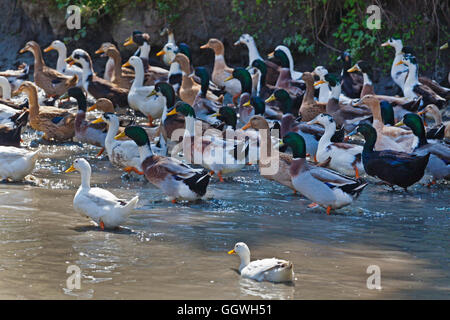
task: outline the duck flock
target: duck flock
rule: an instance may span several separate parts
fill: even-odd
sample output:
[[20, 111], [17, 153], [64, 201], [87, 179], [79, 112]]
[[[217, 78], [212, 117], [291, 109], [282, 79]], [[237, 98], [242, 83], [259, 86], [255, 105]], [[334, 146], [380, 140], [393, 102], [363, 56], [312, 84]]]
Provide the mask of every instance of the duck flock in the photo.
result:
[[[266, 59], [260, 55], [252, 36], [245, 34], [236, 41], [234, 50], [248, 49], [249, 66], [230, 68], [225, 61], [225, 47], [219, 39], [212, 38], [199, 48], [214, 51], [215, 57], [212, 73], [206, 67], [193, 67], [189, 44], [176, 43], [173, 33], [166, 29], [160, 36], [169, 36], [166, 45], [156, 54], [168, 68], [156, 67], [149, 64], [150, 36], [137, 30], [124, 42], [123, 46], [135, 46], [138, 50], [123, 64], [119, 49], [113, 43], [103, 43], [95, 53], [95, 58], [108, 57], [103, 78], [95, 73], [91, 55], [83, 49], [76, 49], [68, 57], [65, 43], [55, 39], [43, 52], [58, 51], [56, 70], [46, 65], [40, 45], [34, 41], [28, 41], [19, 53], [34, 55], [34, 82], [28, 80], [30, 66], [23, 64], [16, 70], [0, 71], [0, 181], [20, 181], [32, 173], [40, 151], [21, 147], [21, 133], [25, 127], [43, 133], [39, 143], [56, 144], [73, 141], [98, 147], [98, 157], [105, 150], [112, 166], [137, 178], [148, 179], [171, 203], [202, 200], [217, 175], [217, 183], [226, 183], [224, 176], [241, 170], [248, 165], [258, 166], [260, 175], [288, 188], [311, 201], [310, 207], [322, 207], [328, 214], [352, 204], [370, 182], [384, 184], [392, 188], [399, 186], [405, 190], [422, 180], [430, 186], [450, 180], [450, 125], [445, 121], [450, 90], [431, 79], [419, 76], [418, 61], [412, 49], [403, 45], [400, 39], [391, 38], [381, 45], [395, 49], [390, 76], [403, 93], [398, 96], [377, 95], [372, 82], [373, 72], [370, 62], [361, 60], [353, 64], [349, 52], [343, 52], [338, 58], [342, 67], [340, 74], [330, 74], [323, 65], [306, 72], [294, 71], [294, 61], [288, 48], [280, 44]], [[86, 159], [78, 157], [65, 172], [80, 171], [81, 184], [73, 199], [73, 208], [94, 222], [102, 229], [119, 228], [138, 205], [138, 196], [128, 200], [120, 199], [105, 189], [90, 187], [91, 167]], [[293, 266], [291, 262], [274, 258], [250, 262], [250, 249], [240, 241], [229, 253], [239, 254], [241, 261], [239, 269], [243, 277], [277, 282], [293, 280]], [[99, 117], [92, 118], [94, 109], [101, 112]], [[439, 49], [448, 48], [448, 42]]]

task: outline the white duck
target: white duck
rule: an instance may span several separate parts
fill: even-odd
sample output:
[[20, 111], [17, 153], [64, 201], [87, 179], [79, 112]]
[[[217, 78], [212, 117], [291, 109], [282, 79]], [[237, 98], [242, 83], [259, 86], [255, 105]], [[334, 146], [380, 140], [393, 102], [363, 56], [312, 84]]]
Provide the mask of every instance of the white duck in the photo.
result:
[[250, 262], [250, 251], [247, 245], [242, 242], [235, 243], [235, 248], [227, 253], [230, 254], [235, 254], [239, 255], [241, 262], [239, 267], [239, 271], [242, 277], [252, 279], [258, 281], [281, 282], [293, 282], [294, 278], [293, 263], [289, 261], [275, 258], [267, 258]]
[[402, 39], [397, 39], [391, 38], [380, 46], [384, 46], [382, 47], [388, 46], [392, 46], [395, 50], [395, 55], [391, 69], [391, 76], [394, 82], [403, 90], [408, 73], [408, 67], [404, 64], [398, 64], [402, 60], [403, 54], [403, 48]]
[[67, 49], [64, 43], [58, 40], [54, 40], [51, 45], [44, 49], [44, 52], [48, 52], [52, 50], [56, 50], [58, 52], [58, 56], [56, 68], [57, 71], [66, 75], [70, 76], [77, 75], [78, 77], [78, 81], [77, 86], [81, 86], [82, 82], [82, 78], [83, 72], [81, 68], [75, 65], [70, 65], [65, 61], [67, 57]]
[[254, 39], [251, 35], [247, 34], [242, 34], [239, 39], [233, 44], [236, 46], [240, 44], [242, 44], [246, 45], [248, 49], [249, 59], [249, 64], [247, 65], [251, 66], [254, 61], [259, 59], [263, 61], [265, 61], [264, 60], [259, 53], [258, 48], [257, 50], [256, 44]]
[[129, 201], [126, 201], [118, 198], [110, 192], [104, 189], [98, 188], [91, 188], [90, 184], [91, 172], [91, 167], [88, 161], [82, 158], [78, 158], [74, 162], [65, 172], [68, 173], [77, 170], [81, 173], [81, 184], [74, 198], [73, 203], [74, 209], [82, 215], [90, 218], [99, 225], [102, 230], [106, 228], [115, 228], [120, 226], [131, 213], [136, 206], [139, 199], [137, 195]]
[[25, 149], [7, 146], [0, 146], [0, 180], [9, 179], [13, 181], [19, 181], [32, 172], [34, 168], [37, 157], [39, 153], [39, 150], [35, 151], [29, 151]]
[[144, 69], [142, 60], [136, 56], [132, 56], [127, 63], [122, 66], [124, 67], [132, 65], [135, 70], [135, 78], [128, 94], [128, 103], [132, 108], [141, 112], [148, 117], [149, 123], [151, 127], [154, 119], [161, 118], [163, 111], [164, 106], [164, 102], [162, 97], [158, 95], [151, 95], [151, 94], [155, 87], [153, 86], [143, 86], [144, 80]]
[[354, 144], [342, 143], [332, 143], [331, 138], [334, 134], [336, 130], [336, 123], [331, 115], [325, 114], [321, 114], [306, 124], [317, 124], [322, 125], [325, 129], [325, 131], [319, 142], [316, 155], [317, 160], [322, 163], [329, 161], [328, 167], [343, 174], [359, 178], [360, 174], [364, 173], [364, 167], [361, 160], [361, 156], [363, 148], [362, 146]]
[[[317, 66], [312, 73], [320, 77], [320, 84], [316, 85], [315, 86], [319, 88], [319, 93], [318, 102], [325, 103], [327, 103], [331, 97], [332, 90], [331, 89], [328, 83], [326, 82], [325, 77], [328, 73], [328, 71], [325, 67], [321, 66]], [[352, 101], [352, 99], [348, 97], [341, 93], [339, 95], [339, 102], [345, 103], [346, 104], [350, 104]]]

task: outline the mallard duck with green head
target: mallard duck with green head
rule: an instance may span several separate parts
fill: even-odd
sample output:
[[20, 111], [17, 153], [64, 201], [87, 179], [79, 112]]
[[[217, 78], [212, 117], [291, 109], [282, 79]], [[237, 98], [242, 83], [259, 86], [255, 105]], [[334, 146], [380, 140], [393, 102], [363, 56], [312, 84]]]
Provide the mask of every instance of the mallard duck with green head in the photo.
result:
[[292, 149], [293, 157], [290, 169], [290, 173], [293, 186], [300, 193], [313, 202], [313, 205], [319, 205], [327, 209], [327, 214], [331, 214], [331, 210], [338, 209], [351, 204], [355, 198], [357, 198], [362, 191], [368, 185], [361, 180], [357, 180], [340, 174], [331, 170], [309, 164], [306, 160], [306, 147], [304, 138], [297, 133], [291, 132], [284, 136], [281, 144], [285, 144]]

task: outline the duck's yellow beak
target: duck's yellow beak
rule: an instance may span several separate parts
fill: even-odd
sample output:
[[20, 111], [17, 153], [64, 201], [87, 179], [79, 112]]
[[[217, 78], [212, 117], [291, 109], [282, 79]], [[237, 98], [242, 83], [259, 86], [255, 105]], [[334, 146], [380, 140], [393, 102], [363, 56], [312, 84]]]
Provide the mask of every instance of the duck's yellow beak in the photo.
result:
[[127, 46], [134, 44], [134, 42], [132, 36], [131, 36], [129, 37], [125, 40], [125, 41], [123, 45], [126, 47]]
[[270, 97], [265, 100], [265, 103], [269, 103], [276, 100], [276, 98], [274, 94], [273, 93]]
[[120, 133], [113, 138], [117, 140], [118, 140], [126, 136], [125, 132], [122, 132]]
[[417, 112], [417, 115], [422, 115], [426, 113], [426, 112], [427, 111], [423, 110], [419, 112]]
[[95, 120], [91, 122], [92, 124], [101, 123], [105, 121], [100, 117]]
[[55, 50], [55, 48], [51, 46], [49, 46], [43, 50], [45, 53], [46, 53], [52, 50]]
[[177, 114], [177, 111], [175, 107], [174, 109], [172, 109], [169, 113], [168, 111], [167, 116], [173, 115]]
[[156, 95], [157, 95], [157, 94], [156, 90], [152, 90], [152, 92], [146, 97], [150, 97]]
[[356, 65], [353, 66], [353, 67], [347, 70], [347, 72], [351, 72], [349, 73], [353, 72], [360, 71], [359, 67]]
[[244, 130], [246, 130], [251, 127], [251, 122], [250, 121], [244, 125], [241, 129]]
[[94, 52], [96, 53], [94, 54], [100, 54], [104, 53], [104, 50], [101, 48], [100, 48]]
[[229, 251], [228, 250], [228, 254], [235, 254], [236, 253], [234, 249]]
[[403, 62], [405, 61], [401, 60], [399, 62], [395, 64], [395, 66], [399, 66], [400, 65], [405, 63]]
[[389, 42], [386, 42], [381, 44], [382, 47], [389, 46], [390, 46]]
[[233, 79], [234, 78], [233, 75], [231, 75], [225, 79], [224, 82], [226, 82]]
[[440, 50], [443, 50], [449, 48], [449, 46], [448, 42], [446, 43], [440, 47]]
[[75, 61], [71, 56], [67, 58], [66, 57], [65, 62], [67, 62], [71, 67], [75, 62]]
[[163, 50], [159, 51], [156, 55], [158, 57], [164, 55], [166, 52]]
[[76, 169], [73, 164], [66, 170], [65, 169], [65, 173], [69, 173], [75, 171]]
[[97, 109], [97, 105], [95, 104], [93, 105], [86, 110], [88, 111], [92, 111]]
[[218, 117], [222, 115], [219, 113], [214, 113], [216, 114], [212, 114], [211, 117]]
[[283, 141], [281, 140], [280, 140], [278, 145], [279, 147], [283, 147], [285, 145]]
[[27, 47], [23, 47], [25, 48], [20, 49], [19, 53], [21, 54], [27, 51]]
[[402, 121], [399, 122], [394, 125], [396, 127], [400, 127], [404, 125], [404, 122]]
[[123, 67], [129, 67], [132, 65], [128, 62], [130, 61], [128, 61], [121, 66]]
[[251, 106], [251, 102], [249, 101], [247, 101], [247, 102], [242, 105], [242, 106], [247, 107]]
[[276, 52], [272, 51], [274, 52], [269, 53], [268, 56], [270, 58], [274, 57], [274, 53]]
[[320, 80], [316, 82], [315, 81], [314, 86], [317, 86], [321, 84], [324, 84], [326, 82], [324, 80]]

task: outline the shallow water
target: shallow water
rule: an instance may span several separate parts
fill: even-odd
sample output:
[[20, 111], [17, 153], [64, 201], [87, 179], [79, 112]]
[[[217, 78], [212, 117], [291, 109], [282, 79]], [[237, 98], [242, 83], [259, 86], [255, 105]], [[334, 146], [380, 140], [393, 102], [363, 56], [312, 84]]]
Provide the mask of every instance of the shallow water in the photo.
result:
[[[399, 191], [393, 192], [382, 186], [370, 184], [355, 203], [328, 217], [323, 209], [307, 209], [308, 200], [294, 195], [289, 189], [260, 177], [255, 167], [249, 167], [220, 183], [214, 178], [208, 192], [208, 200], [192, 204], [172, 204], [166, 201], [160, 191], [147, 182], [129, 179], [111, 165], [106, 157], [96, 159], [97, 148], [66, 144], [62, 146], [44, 146], [33, 175], [37, 179], [32, 182], [0, 184], [0, 299], [7, 299], [255, 299], [347, 299], [450, 298], [450, 253], [449, 230], [450, 224], [449, 185], [440, 185], [429, 188], [417, 184], [407, 193]], [[64, 174], [64, 170], [79, 156], [87, 157], [93, 167], [92, 184], [109, 190], [118, 196], [129, 199], [138, 194], [140, 198], [139, 207], [120, 231], [101, 231], [73, 210], [72, 201], [80, 182], [79, 173]], [[226, 254], [239, 240], [249, 244], [253, 259], [275, 256], [293, 261], [296, 275], [295, 285], [263, 283], [241, 279], [237, 273], [239, 258]], [[366, 285], [368, 265], [379, 265], [381, 272], [381, 290], [369, 290]], [[66, 289], [67, 267], [77, 265], [82, 272], [81, 289]], [[26, 142], [36, 136], [25, 135]]]

